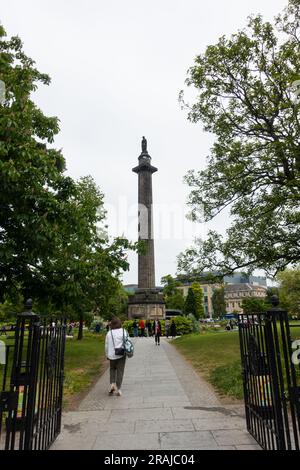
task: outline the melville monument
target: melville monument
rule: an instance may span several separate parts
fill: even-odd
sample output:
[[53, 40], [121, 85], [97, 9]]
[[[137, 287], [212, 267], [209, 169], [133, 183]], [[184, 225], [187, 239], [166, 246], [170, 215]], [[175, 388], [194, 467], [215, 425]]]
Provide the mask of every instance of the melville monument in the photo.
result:
[[156, 318], [161, 319], [165, 318], [165, 305], [162, 293], [155, 286], [155, 266], [154, 247], [152, 207], [153, 203], [152, 190], [152, 174], [157, 171], [157, 168], [151, 165], [151, 159], [147, 149], [147, 140], [143, 136], [142, 143], [142, 151], [138, 159], [140, 164], [131, 170], [138, 174], [138, 239], [143, 241], [145, 248], [145, 252], [138, 254], [138, 288], [133, 296], [129, 296], [128, 311], [128, 318], [137, 318], [152, 319]]

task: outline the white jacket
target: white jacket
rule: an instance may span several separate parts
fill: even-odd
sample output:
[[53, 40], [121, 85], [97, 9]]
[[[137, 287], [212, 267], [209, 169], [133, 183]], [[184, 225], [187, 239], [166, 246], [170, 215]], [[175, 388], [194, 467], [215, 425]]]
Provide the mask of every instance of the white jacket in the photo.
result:
[[[121, 328], [117, 329], [109, 330], [107, 334], [106, 333], [105, 345], [105, 349], [106, 357], [111, 360], [119, 359], [123, 356], [116, 356], [115, 353], [115, 348], [122, 348], [123, 346], [123, 328]], [[126, 339], [128, 335], [127, 331], [124, 328], [124, 338]], [[113, 339], [112, 341], [112, 336], [113, 334]], [[113, 342], [114, 339], [114, 345]]]

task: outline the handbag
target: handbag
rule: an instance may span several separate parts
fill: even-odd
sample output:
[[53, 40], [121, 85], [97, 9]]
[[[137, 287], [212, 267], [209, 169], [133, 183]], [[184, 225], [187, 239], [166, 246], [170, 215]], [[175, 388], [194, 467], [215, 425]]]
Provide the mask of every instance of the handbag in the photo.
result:
[[[124, 356], [125, 352], [125, 351], [124, 347], [119, 348], [115, 348], [114, 338], [113, 337], [112, 331], [111, 329], [111, 333], [114, 349], [116, 357], [117, 356]], [[123, 346], [124, 344], [124, 329], [123, 331]]]

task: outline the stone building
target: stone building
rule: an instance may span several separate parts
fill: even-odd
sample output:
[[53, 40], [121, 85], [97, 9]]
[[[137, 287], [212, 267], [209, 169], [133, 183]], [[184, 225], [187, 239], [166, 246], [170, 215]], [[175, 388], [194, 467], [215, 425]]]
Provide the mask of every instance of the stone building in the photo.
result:
[[231, 313], [234, 311], [239, 313], [243, 313], [242, 304], [243, 299], [251, 297], [256, 298], [264, 299], [266, 296], [267, 287], [262, 285], [245, 283], [240, 283], [236, 284], [229, 284], [225, 285], [225, 292], [226, 312]]
[[[203, 303], [204, 307], [205, 317], [211, 317], [212, 319], [213, 313], [212, 297], [214, 290], [214, 289], [219, 288], [222, 286], [219, 284], [203, 283], [199, 282], [200, 285], [203, 291]], [[188, 283], [182, 285], [177, 288], [182, 291], [184, 297], [186, 297], [188, 293], [188, 289], [190, 288], [192, 283]]]

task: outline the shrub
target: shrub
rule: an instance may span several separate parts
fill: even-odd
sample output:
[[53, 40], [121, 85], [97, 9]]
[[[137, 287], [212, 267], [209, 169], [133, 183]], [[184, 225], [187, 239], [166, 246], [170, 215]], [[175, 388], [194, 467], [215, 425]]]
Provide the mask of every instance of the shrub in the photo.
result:
[[174, 319], [176, 326], [177, 334], [182, 335], [191, 333], [193, 330], [193, 324], [192, 319], [184, 316], [175, 316]]
[[125, 320], [122, 324], [123, 328], [127, 330], [128, 331], [129, 335], [133, 335], [133, 320]]
[[188, 314], [188, 319], [190, 319], [192, 323], [192, 332], [195, 333], [199, 333], [200, 331], [200, 326], [199, 322], [193, 314]]

